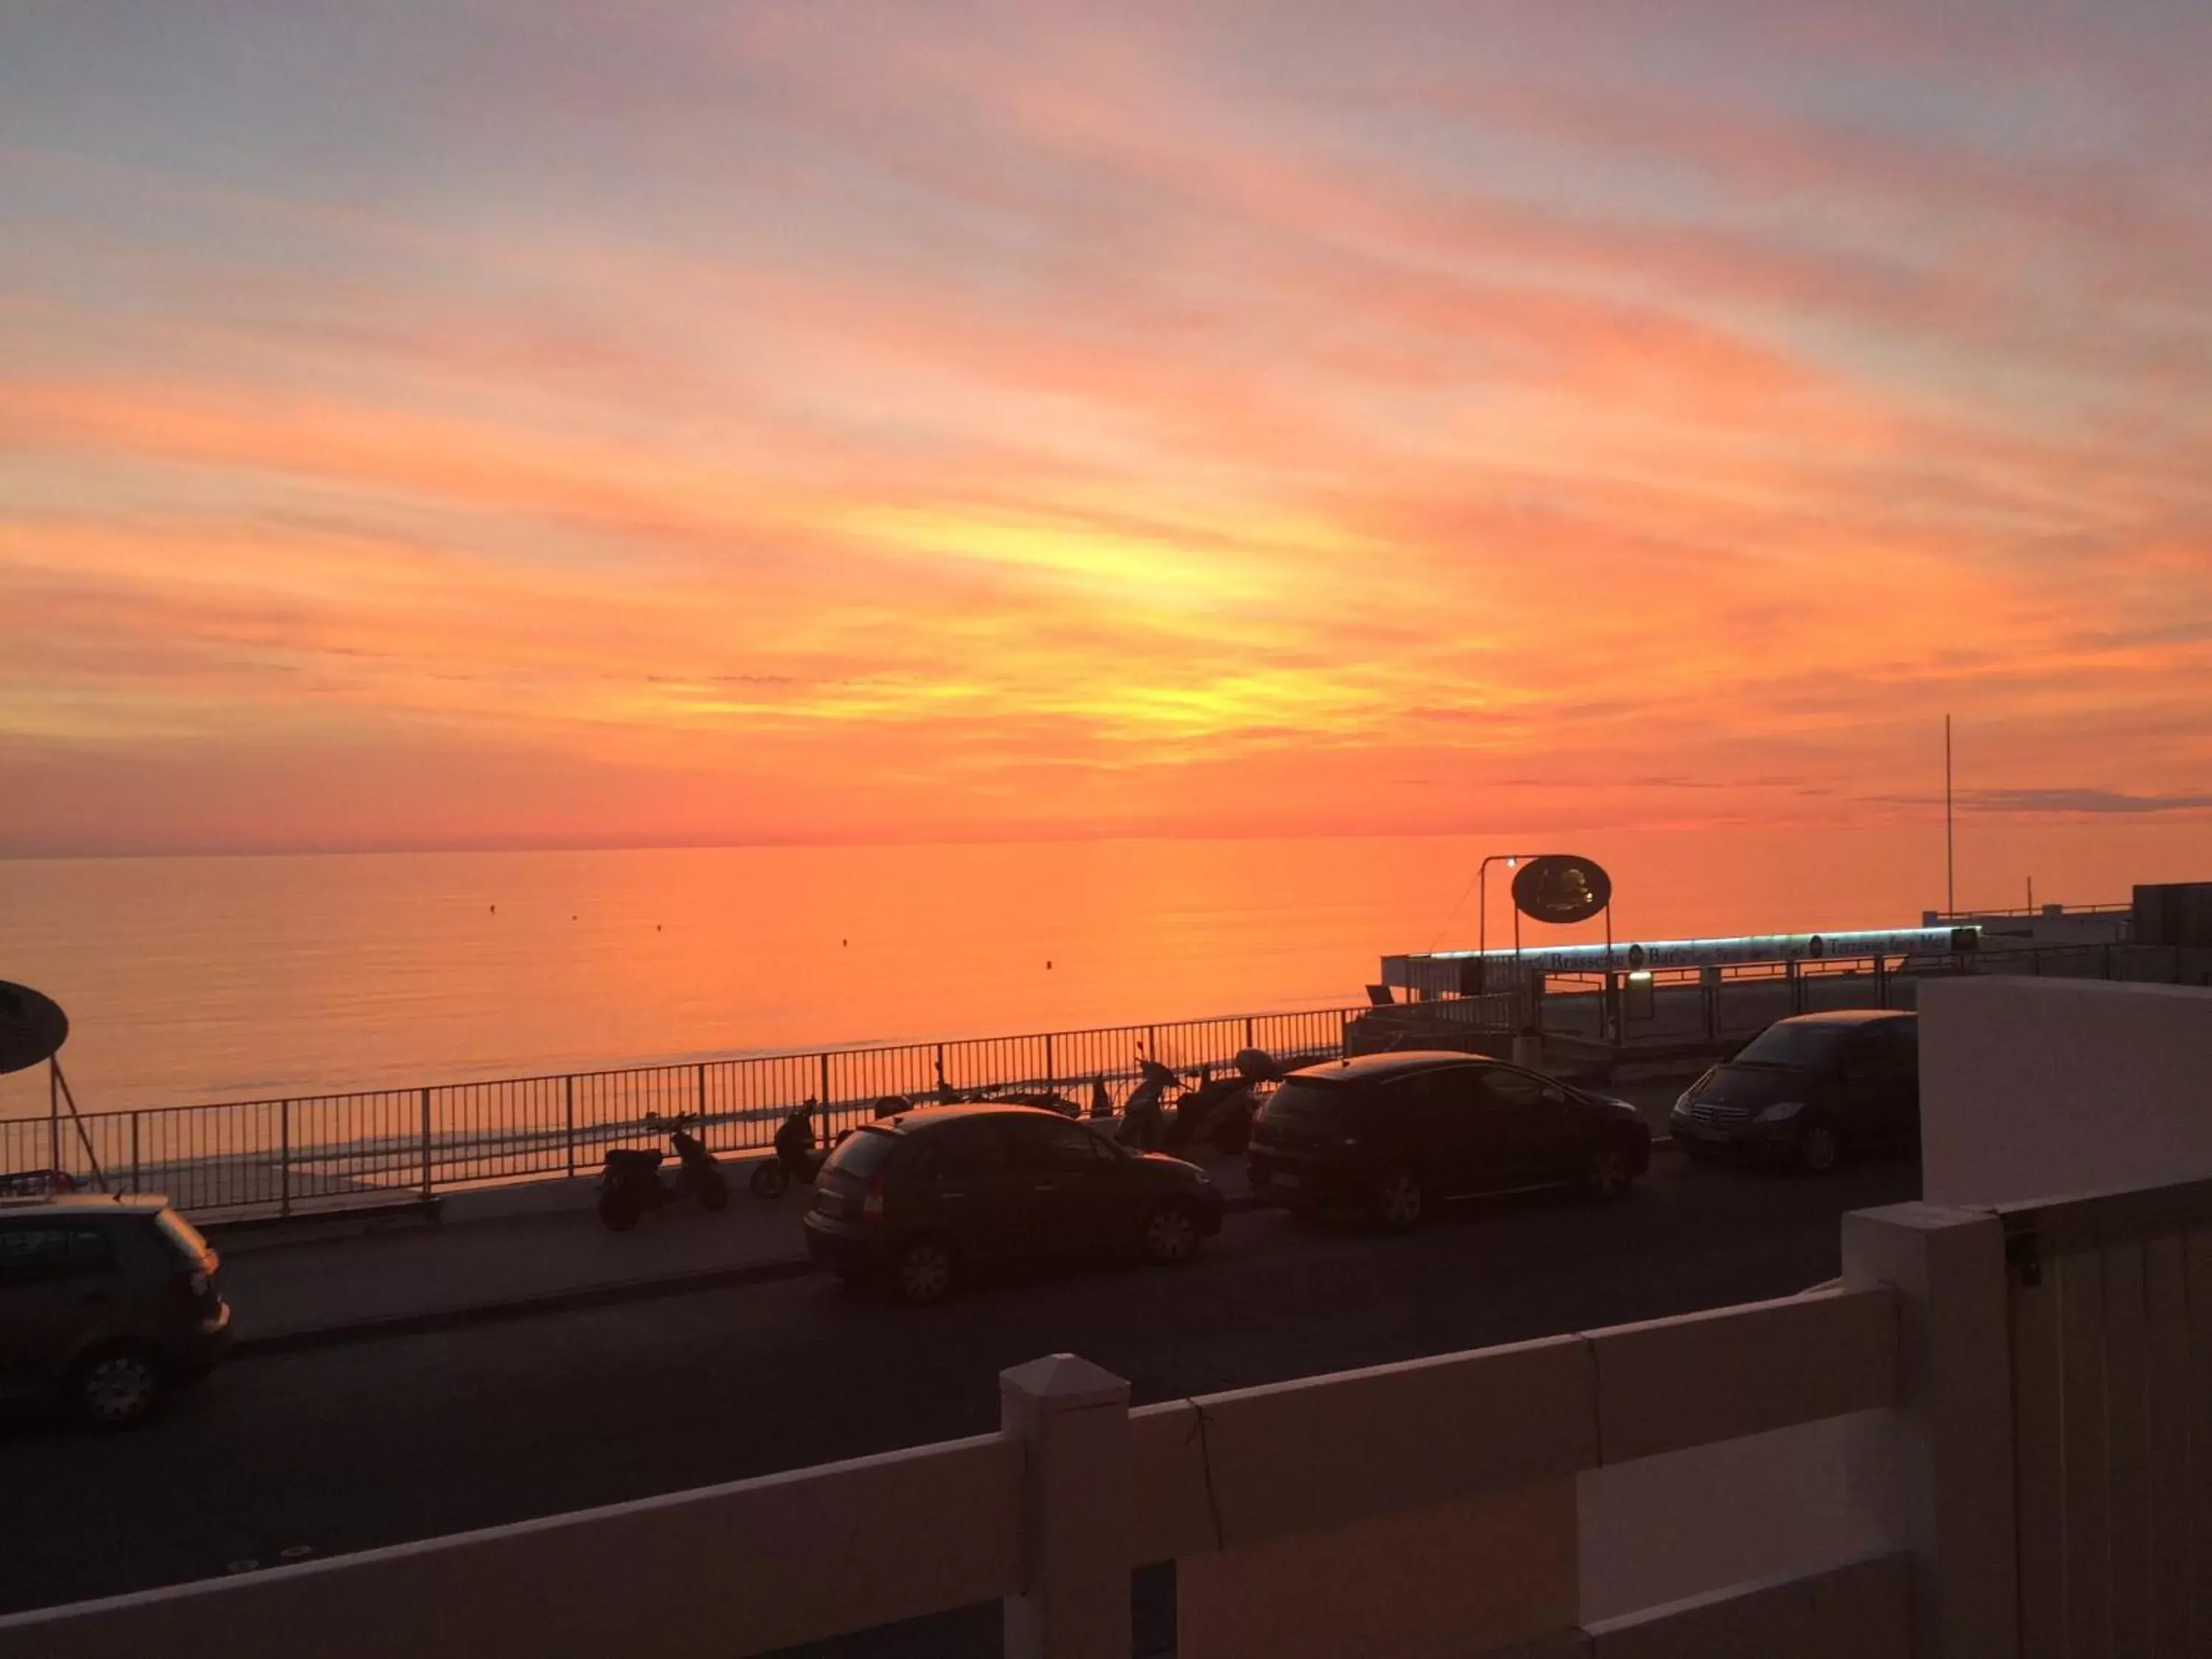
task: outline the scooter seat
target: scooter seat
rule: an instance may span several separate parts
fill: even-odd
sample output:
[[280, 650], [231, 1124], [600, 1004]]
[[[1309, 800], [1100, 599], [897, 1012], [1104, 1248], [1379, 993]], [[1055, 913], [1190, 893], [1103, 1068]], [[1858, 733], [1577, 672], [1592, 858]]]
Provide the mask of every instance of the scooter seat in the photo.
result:
[[618, 1170], [645, 1173], [655, 1171], [663, 1162], [665, 1155], [658, 1150], [615, 1149], [605, 1154], [607, 1167]]

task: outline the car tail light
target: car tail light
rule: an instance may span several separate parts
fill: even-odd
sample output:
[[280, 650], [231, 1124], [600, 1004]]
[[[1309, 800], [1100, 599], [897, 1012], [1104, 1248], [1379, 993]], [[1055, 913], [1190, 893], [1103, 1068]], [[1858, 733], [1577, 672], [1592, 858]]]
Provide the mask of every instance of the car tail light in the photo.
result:
[[181, 1270], [173, 1275], [171, 1280], [172, 1286], [179, 1295], [194, 1301], [204, 1300], [212, 1289], [212, 1282], [208, 1273], [198, 1266]]
[[883, 1220], [884, 1213], [884, 1194], [882, 1182], [879, 1179], [870, 1183], [864, 1196], [860, 1212], [862, 1219], [878, 1221]]

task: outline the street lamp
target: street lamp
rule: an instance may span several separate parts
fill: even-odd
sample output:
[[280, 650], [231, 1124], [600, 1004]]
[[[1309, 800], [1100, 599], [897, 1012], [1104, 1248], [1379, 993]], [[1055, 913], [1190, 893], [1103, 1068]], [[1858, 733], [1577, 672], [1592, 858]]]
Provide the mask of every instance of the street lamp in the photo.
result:
[[[1482, 991], [1487, 993], [1486, 930], [1486, 872], [1491, 863], [1503, 862], [1510, 869], [1516, 868], [1522, 858], [1538, 856], [1525, 854], [1491, 854], [1482, 860], [1478, 868], [1478, 975]], [[1516, 912], [1516, 943], [1518, 933]]]

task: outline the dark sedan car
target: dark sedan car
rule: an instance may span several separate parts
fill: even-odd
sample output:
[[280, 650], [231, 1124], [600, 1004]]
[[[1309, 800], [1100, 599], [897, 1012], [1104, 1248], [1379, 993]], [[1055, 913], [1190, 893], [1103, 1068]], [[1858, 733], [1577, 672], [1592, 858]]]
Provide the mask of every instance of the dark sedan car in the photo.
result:
[[1728, 1061], [1709, 1071], [1680, 1097], [1670, 1114], [1669, 1127], [1677, 1145], [1694, 1158], [1732, 1157], [1794, 1166], [1814, 1174], [1832, 1168], [1845, 1152], [1888, 1144], [1908, 1144], [1917, 1137], [1919, 1120], [1917, 1016], [1910, 1012], [1860, 1010], [1796, 1016], [1773, 1024]]
[[218, 1256], [194, 1228], [159, 1197], [86, 1196], [0, 1206], [0, 1400], [58, 1400], [90, 1426], [111, 1430], [134, 1426], [149, 1417], [171, 1389], [198, 1380], [222, 1356], [230, 1340], [231, 1311], [220, 1293]]
[[1254, 1194], [1302, 1212], [1346, 1203], [1364, 1209], [1396, 1231], [1419, 1225], [1437, 1199], [1541, 1186], [1579, 1185], [1597, 1197], [1619, 1198], [1649, 1166], [1651, 1132], [1641, 1115], [1632, 1106], [1510, 1065], [1458, 1053], [1425, 1051], [1372, 1055], [1305, 1068], [1288, 1078], [1257, 1115], [1248, 1158]]
[[914, 1110], [863, 1126], [840, 1143], [818, 1175], [813, 1203], [803, 1219], [810, 1252], [848, 1280], [882, 1280], [909, 1304], [936, 1302], [964, 1274], [994, 1267], [1054, 1265], [1124, 1255], [1168, 1264], [1186, 1260], [1222, 1224], [1223, 1196], [1197, 1166], [1164, 1155], [1133, 1152], [1053, 1112], [1024, 1106], [981, 1104]]

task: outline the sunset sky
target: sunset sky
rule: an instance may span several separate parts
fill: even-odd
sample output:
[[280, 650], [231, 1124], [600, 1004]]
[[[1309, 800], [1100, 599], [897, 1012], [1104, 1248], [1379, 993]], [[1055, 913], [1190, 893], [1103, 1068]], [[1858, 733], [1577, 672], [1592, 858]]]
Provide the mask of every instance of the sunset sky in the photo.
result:
[[1878, 821], [1925, 811], [1940, 787], [1942, 714], [1958, 716], [1963, 808], [1982, 815], [2212, 817], [2212, 11], [2202, 0], [1940, 3], [927, 4], [28, 1], [0, 15], [0, 853], [1466, 830], [1490, 825]]

